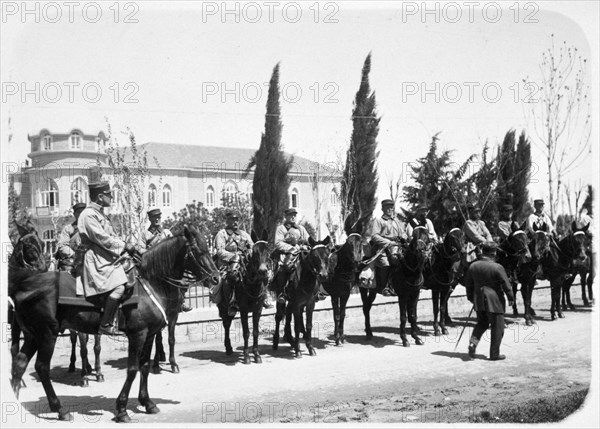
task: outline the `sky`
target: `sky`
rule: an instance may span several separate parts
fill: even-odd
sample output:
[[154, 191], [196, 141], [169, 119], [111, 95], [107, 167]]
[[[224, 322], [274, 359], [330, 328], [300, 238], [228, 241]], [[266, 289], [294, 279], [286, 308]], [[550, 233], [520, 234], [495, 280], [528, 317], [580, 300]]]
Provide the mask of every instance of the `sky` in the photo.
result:
[[[63, 132], [69, 127], [106, 128], [105, 116], [120, 144], [126, 144], [126, 128], [132, 129], [138, 142], [163, 142], [251, 148], [258, 148], [264, 120], [268, 83], [273, 67], [279, 62], [283, 131], [282, 141], [285, 151], [325, 163], [340, 164], [350, 141], [353, 100], [359, 85], [362, 65], [368, 52], [373, 56], [369, 83], [375, 92], [381, 121], [378, 142], [379, 198], [387, 198], [387, 181], [401, 179], [401, 187], [409, 183], [408, 164], [425, 155], [432, 135], [439, 132], [439, 148], [453, 150], [453, 161], [460, 163], [473, 153], [480, 153], [486, 140], [494, 150], [509, 129], [524, 130], [532, 137], [534, 166], [529, 196], [547, 198], [545, 158], [528, 117], [536, 102], [540, 79], [539, 65], [542, 53], [550, 47], [552, 33], [556, 46], [565, 41], [589, 60], [589, 78], [598, 74], [597, 2], [479, 2], [477, 8], [466, 2], [422, 2], [326, 2], [299, 4], [294, 2], [204, 3], [168, 2], [100, 3], [99, 9], [84, 1], [72, 10], [60, 3], [58, 7], [42, 3], [31, 4], [26, 14], [20, 2], [3, 3], [2, 44], [2, 163], [22, 163], [29, 151], [28, 133], [36, 135], [43, 126]], [[597, 152], [586, 159], [569, 179], [573, 183], [596, 183]]]

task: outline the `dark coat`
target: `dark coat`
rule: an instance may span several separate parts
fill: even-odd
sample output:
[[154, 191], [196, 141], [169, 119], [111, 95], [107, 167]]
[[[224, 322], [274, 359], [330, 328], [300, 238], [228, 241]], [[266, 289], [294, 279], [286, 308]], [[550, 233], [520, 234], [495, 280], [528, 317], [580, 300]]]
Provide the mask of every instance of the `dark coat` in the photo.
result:
[[486, 311], [490, 313], [495, 313], [504, 314], [505, 310], [505, 293], [510, 302], [514, 300], [510, 283], [505, 270], [502, 266], [486, 256], [472, 263], [467, 271], [465, 283], [469, 301], [473, 302], [476, 311]]

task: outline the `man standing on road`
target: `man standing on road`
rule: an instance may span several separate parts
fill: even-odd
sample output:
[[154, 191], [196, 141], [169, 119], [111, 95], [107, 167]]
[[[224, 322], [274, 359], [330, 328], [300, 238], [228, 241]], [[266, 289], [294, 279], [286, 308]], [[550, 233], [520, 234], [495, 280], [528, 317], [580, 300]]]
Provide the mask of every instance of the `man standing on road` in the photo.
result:
[[496, 244], [487, 241], [482, 247], [482, 254], [480, 258], [471, 264], [467, 272], [465, 282], [468, 300], [473, 303], [477, 316], [477, 322], [470, 340], [468, 351], [470, 357], [474, 359], [476, 348], [484, 332], [491, 326], [490, 360], [502, 360], [506, 357], [500, 354], [500, 346], [504, 333], [505, 293], [511, 307], [514, 299], [509, 280], [503, 267], [495, 262], [496, 252]]

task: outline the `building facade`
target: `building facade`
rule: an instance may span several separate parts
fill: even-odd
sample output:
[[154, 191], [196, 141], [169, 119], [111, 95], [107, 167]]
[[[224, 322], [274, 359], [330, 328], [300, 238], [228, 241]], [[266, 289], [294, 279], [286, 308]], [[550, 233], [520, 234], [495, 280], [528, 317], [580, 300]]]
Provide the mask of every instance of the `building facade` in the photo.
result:
[[[74, 129], [55, 132], [45, 128], [28, 136], [31, 149], [27, 160], [18, 173], [13, 174], [15, 191], [19, 194], [21, 206], [27, 209], [37, 227], [48, 252], [54, 252], [57, 235], [57, 220], [71, 214], [71, 208], [76, 202], [89, 202], [88, 185], [100, 168], [103, 172], [103, 177], [112, 182], [107, 149], [108, 140], [105, 131]], [[149, 173], [146, 194], [143, 198], [145, 208], [160, 207], [163, 213], [164, 220], [194, 201], [200, 201], [210, 210], [222, 205], [222, 198], [243, 197], [252, 198], [252, 170], [245, 178], [243, 173], [255, 151], [250, 149], [149, 142], [137, 147], [147, 155]], [[290, 174], [292, 179], [289, 191], [289, 204], [298, 210], [300, 221], [305, 220], [314, 226], [320, 238], [334, 232], [329, 230], [334, 225], [333, 229], [340, 230], [340, 208], [338, 199], [341, 173], [335, 169], [301, 157], [295, 157]], [[133, 161], [129, 147], [118, 149], [125, 163]]]

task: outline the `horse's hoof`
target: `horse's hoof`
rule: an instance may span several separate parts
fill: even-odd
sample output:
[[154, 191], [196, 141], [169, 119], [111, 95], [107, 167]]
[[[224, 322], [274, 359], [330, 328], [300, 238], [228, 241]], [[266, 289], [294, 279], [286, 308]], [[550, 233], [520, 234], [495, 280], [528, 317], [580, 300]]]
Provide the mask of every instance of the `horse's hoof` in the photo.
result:
[[158, 414], [160, 411], [160, 409], [153, 403], [146, 406], [146, 413], [149, 414]]
[[261, 356], [257, 355], [255, 355], [254, 359], [255, 363], [260, 364], [262, 364], [262, 360]]
[[161, 370], [160, 366], [157, 365], [152, 367], [152, 373], [155, 374], [160, 374], [161, 372]]
[[250, 365], [251, 361], [249, 356], [244, 356], [244, 361], [242, 362], [246, 365]]
[[565, 318], [564, 314], [562, 313], [558, 313], [558, 317], [562, 319], [563, 318]]
[[126, 411], [122, 411], [124, 412], [120, 412], [115, 418], [115, 421], [118, 423], [129, 423], [131, 422], [131, 418], [129, 416]]
[[435, 329], [434, 332], [434, 336], [440, 336], [441, 334], [440, 330], [439, 329]]
[[369, 340], [373, 338], [373, 334], [371, 330], [367, 330], [366, 333], [366, 338]]
[[446, 328], [442, 328], [442, 334], [444, 335], [448, 335], [449, 333], [447, 329]]
[[589, 307], [590, 307], [590, 304], [588, 300], [584, 300], [583, 303], [584, 306]]
[[97, 382], [101, 383], [105, 381], [104, 375], [102, 374], [98, 374], [96, 377]]
[[89, 387], [89, 383], [87, 378], [83, 378], [80, 382], [80, 386], [83, 387]]
[[70, 373], [75, 372], [76, 368], [74, 364], [70, 364], [68, 368], [68, 372]]
[[530, 313], [532, 316], [536, 316], [536, 313], [533, 308], [530, 308]]
[[233, 352], [232, 348], [226, 348], [226, 355], [228, 355], [228, 356], [233, 354]]
[[422, 345], [424, 344], [422, 340], [419, 338], [414, 338], [416, 346], [417, 345]]
[[340, 346], [341, 342], [341, 339], [340, 338], [336, 338], [335, 341], [336, 346]]
[[59, 411], [58, 414], [58, 420], [63, 421], [73, 421], [74, 419], [73, 415], [71, 413], [67, 412]]
[[555, 321], [556, 319], [556, 317], [553, 313], [551, 316], [551, 321]]
[[532, 326], [533, 322], [531, 320], [527, 319], [525, 323], [526, 323], [527, 326]]
[[409, 340], [403, 339], [402, 342], [403, 347], [410, 347], [410, 343], [407, 341]]
[[309, 351], [309, 355], [312, 356], [316, 356], [317, 354], [315, 350], [311, 347], [308, 351]]
[[298, 352], [295, 352], [295, 357], [298, 358], [302, 358], [302, 353], [300, 351], [296, 351]]
[[16, 397], [16, 399], [19, 399], [19, 395], [21, 387], [21, 382], [13, 379], [10, 380], [11, 386]]
[[172, 370], [172, 373], [175, 374], [181, 373], [180, 372], [180, 370], [178, 364], [172, 364], [171, 366]]
[[86, 372], [87, 374], [91, 374], [92, 373], [92, 369], [91, 365], [88, 364], [86, 367]]
[[346, 337], [347, 336], [343, 335], [341, 337], [341, 343], [344, 344], [346, 339]]

